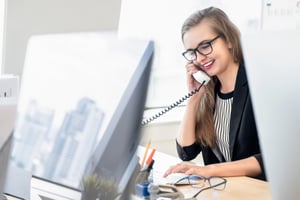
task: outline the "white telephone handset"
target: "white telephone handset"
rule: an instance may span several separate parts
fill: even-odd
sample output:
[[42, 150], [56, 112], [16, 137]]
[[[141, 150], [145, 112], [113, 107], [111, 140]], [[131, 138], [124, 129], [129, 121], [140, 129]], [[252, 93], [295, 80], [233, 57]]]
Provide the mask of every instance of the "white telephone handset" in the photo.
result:
[[204, 85], [207, 85], [210, 80], [210, 77], [202, 71], [200, 69], [199, 71], [193, 74], [193, 76], [195, 79], [196, 80], [200, 83], [202, 84], [204, 81]]
[[190, 97], [197, 93], [203, 85], [207, 85], [210, 80], [210, 77], [202, 71], [199, 70], [199, 71], [193, 74], [193, 76], [201, 85], [197, 88], [196, 88], [192, 91], [191, 91], [186, 95], [181, 98], [177, 101], [167, 107], [161, 111], [151, 117], [148, 118], [143, 120], [141, 124], [144, 125], [148, 124], [150, 122], [159, 117], [170, 110], [177, 106], [186, 100]]

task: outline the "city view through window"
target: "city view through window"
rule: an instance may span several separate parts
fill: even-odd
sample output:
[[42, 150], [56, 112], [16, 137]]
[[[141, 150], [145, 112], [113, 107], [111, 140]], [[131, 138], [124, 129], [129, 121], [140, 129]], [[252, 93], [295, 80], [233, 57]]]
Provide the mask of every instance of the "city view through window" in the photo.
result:
[[15, 133], [15, 147], [12, 153], [12, 163], [19, 167], [29, 170], [35, 175], [70, 185], [76, 186], [80, 181], [84, 173], [85, 167], [84, 163], [87, 163], [89, 157], [95, 145], [97, 138], [104, 116], [104, 112], [97, 106], [93, 100], [86, 98], [82, 98], [78, 103], [74, 109], [66, 112], [62, 120], [54, 125], [55, 110], [50, 108], [46, 108], [41, 105], [35, 100], [30, 101], [24, 113], [19, 113]]
[[41, 36], [33, 37], [29, 42], [21, 85], [14, 136], [14, 144], [11, 157], [11, 164], [29, 171], [36, 176], [73, 187], [79, 188], [87, 165], [112, 116], [133, 73], [140, 60], [141, 53], [144, 49], [145, 42], [129, 40], [118, 40], [115, 33], [107, 32], [102, 33], [73, 33]]

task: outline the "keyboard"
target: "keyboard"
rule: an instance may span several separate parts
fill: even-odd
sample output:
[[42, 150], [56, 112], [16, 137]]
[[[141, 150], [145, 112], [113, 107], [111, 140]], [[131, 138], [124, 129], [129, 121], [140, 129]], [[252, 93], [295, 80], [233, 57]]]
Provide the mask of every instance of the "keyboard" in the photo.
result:
[[[187, 177], [187, 175], [183, 173], [173, 173], [168, 176], [164, 178], [164, 176], [163, 178], [161, 173], [160, 176], [161, 177], [155, 176], [154, 176], [156, 181], [154, 182], [158, 182], [160, 184], [169, 184], [173, 185], [179, 180], [185, 177]], [[179, 184], [188, 184], [188, 180], [186, 179], [182, 181], [181, 180]]]

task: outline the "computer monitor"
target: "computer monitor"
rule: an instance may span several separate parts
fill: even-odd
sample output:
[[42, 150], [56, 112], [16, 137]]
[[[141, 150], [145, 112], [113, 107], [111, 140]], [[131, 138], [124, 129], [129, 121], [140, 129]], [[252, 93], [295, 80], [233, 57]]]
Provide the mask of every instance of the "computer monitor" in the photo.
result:
[[[151, 60], [149, 55], [153, 53], [153, 45], [150, 41], [125, 38], [118, 38], [117, 32], [106, 31], [102, 32], [78, 33], [67, 33], [48, 35], [39, 35], [31, 37], [28, 43], [21, 86], [20, 99], [18, 107], [18, 120], [14, 135], [18, 137], [17, 143], [14, 147], [12, 163], [31, 171], [33, 175], [76, 188], [80, 187], [87, 163], [97, 144], [102, 138], [111, 137], [103, 135], [108, 125], [118, 118], [118, 112], [125, 108], [125, 120], [129, 119], [122, 128], [126, 130], [126, 123], [130, 127], [133, 122], [138, 123], [139, 118], [134, 116], [139, 113], [134, 113], [131, 103], [127, 107], [127, 95], [136, 95], [135, 91], [141, 89], [142, 91], [138, 91], [141, 96], [134, 96], [129, 101], [136, 102], [134, 106], [139, 112], [143, 111], [142, 102], [145, 97], [148, 68], [143, 69], [143, 64]], [[131, 147], [133, 152], [139, 141], [137, 137]], [[117, 147], [121, 148], [120, 142], [122, 141], [128, 145], [126, 138], [120, 138]], [[113, 153], [110, 159], [117, 159]], [[142, 98], [140, 103], [136, 98]], [[133, 80], [129, 83], [131, 76]], [[110, 120], [114, 114], [114, 119]], [[143, 78], [138, 79], [139, 75]], [[115, 126], [111, 123], [110, 127]], [[130, 108], [128, 112], [126, 107]], [[126, 152], [123, 148], [126, 157]]]
[[147, 92], [148, 84], [154, 51], [153, 42], [150, 41], [147, 46], [133, 75], [128, 83], [128, 84], [109, 123], [88, 164], [86, 171], [86, 173], [93, 173], [102, 178], [106, 178], [116, 183], [119, 189], [119, 192], [123, 193], [122, 199], [127, 199], [129, 182], [133, 175], [138, 164], [138, 158], [136, 154], [137, 149], [141, 136], [140, 132], [141, 124]]
[[300, 195], [299, 184], [300, 176], [299, 172], [300, 166], [299, 154], [300, 156], [300, 125], [299, 121], [300, 117], [300, 80], [299, 76], [300, 72], [300, 63], [299, 59], [300, 45], [300, 31], [285, 31], [266, 31], [243, 35], [242, 42], [250, 91], [263, 155], [267, 178], [270, 184], [272, 199], [276, 200], [285, 199], [299, 199]]

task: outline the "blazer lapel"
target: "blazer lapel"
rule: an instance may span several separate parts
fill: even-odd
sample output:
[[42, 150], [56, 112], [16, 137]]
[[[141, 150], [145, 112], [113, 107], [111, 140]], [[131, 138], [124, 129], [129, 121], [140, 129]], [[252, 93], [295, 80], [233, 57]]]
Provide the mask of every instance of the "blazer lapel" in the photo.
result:
[[232, 157], [233, 149], [235, 144], [236, 138], [240, 125], [242, 114], [244, 110], [245, 103], [249, 92], [248, 89], [247, 84], [247, 80], [245, 70], [243, 65], [240, 65], [239, 68], [237, 76], [236, 84], [234, 92], [233, 103], [232, 107], [230, 124], [229, 139], [230, 156]]

